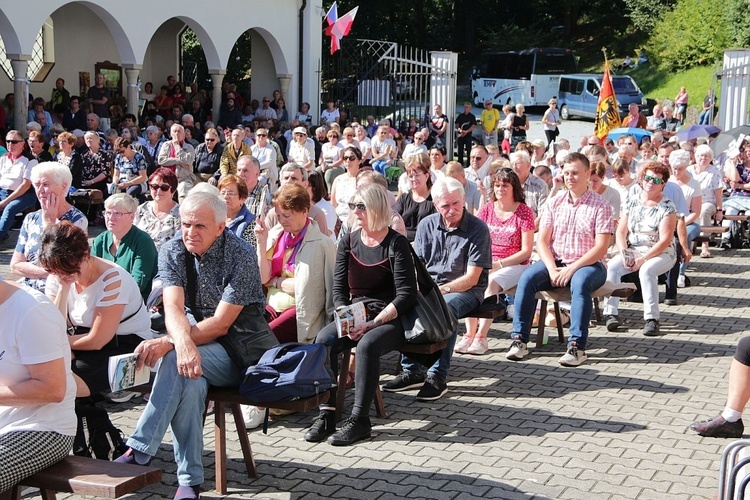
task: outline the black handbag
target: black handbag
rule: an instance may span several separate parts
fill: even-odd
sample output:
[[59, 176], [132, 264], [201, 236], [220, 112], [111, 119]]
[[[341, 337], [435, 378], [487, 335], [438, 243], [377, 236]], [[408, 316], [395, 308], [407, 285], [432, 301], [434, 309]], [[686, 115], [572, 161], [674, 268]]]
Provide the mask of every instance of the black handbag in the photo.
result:
[[[225, 335], [216, 338], [216, 340], [226, 351], [235, 366], [243, 373], [248, 367], [256, 364], [267, 350], [277, 345], [278, 342], [265, 319], [261, 308], [253, 303], [243, 307], [240, 313]], [[186, 264], [187, 287], [186, 294], [191, 311], [198, 322], [204, 318], [195, 306], [196, 275], [194, 266], [190, 264], [193, 256], [188, 253], [185, 260]]]
[[[452, 312], [448, 307], [437, 285], [432, 278], [421, 259], [415, 253], [414, 249], [410, 246], [416, 272], [417, 284], [416, 303], [412, 309], [400, 317], [407, 343], [421, 344], [436, 343], [448, 339], [457, 328], [458, 322]], [[391, 246], [391, 261], [393, 266], [393, 251]]]

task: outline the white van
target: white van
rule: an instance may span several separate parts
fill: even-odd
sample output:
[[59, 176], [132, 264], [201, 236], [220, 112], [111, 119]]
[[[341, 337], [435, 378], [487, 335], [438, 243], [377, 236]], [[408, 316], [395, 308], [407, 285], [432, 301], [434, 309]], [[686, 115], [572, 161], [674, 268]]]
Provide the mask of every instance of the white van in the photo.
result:
[[[601, 90], [602, 74], [569, 74], [560, 76], [558, 95], [558, 108], [562, 119], [568, 119], [572, 116], [595, 118], [599, 95]], [[637, 84], [629, 75], [612, 75], [612, 82], [620, 113], [624, 116], [628, 111], [629, 104], [637, 103], [642, 113], [646, 114], [648, 110], [647, 101]]]

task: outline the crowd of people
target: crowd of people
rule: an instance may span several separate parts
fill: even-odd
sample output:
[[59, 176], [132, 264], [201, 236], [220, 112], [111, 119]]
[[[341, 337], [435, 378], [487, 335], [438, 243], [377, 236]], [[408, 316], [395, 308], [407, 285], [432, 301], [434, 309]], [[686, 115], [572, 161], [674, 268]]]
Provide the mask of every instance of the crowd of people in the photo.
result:
[[[685, 270], [701, 226], [721, 222], [724, 209], [745, 210], [750, 194], [750, 144], [737, 145], [738, 154], [715, 156], [706, 141], [664, 141], [668, 131], [654, 133], [646, 144], [627, 134], [614, 141], [585, 136], [578, 151], [559, 135], [560, 118], [552, 99], [543, 119], [547, 141], [526, 141], [529, 120], [522, 105], [504, 108], [505, 120], [489, 102], [481, 116], [486, 145], [467, 142], [477, 124], [468, 104], [457, 120], [459, 162], [445, 152], [448, 121], [438, 104], [424, 124], [413, 120], [400, 130], [369, 115], [362, 124], [329, 102], [315, 129], [307, 103], [292, 117], [280, 93], [247, 103], [228, 82], [222, 88], [222, 108], [214, 114], [205, 91], [188, 92], [171, 76], [157, 96], [151, 83], [144, 86], [142, 116], [118, 113], [98, 79], [88, 97], [33, 101], [34, 121], [27, 125], [28, 138], [11, 127], [3, 137], [8, 152], [0, 158], [0, 238], [6, 238], [17, 214], [26, 212], [10, 266], [26, 287], [0, 282], [0, 308], [20, 308], [41, 325], [34, 337], [22, 337], [23, 323], [3, 325], [0, 342], [18, 356], [7, 374], [0, 369], [0, 445], [37, 454], [34, 461], [14, 451], [14, 462], [0, 465], [0, 491], [67, 454], [76, 432], [74, 404], [110, 393], [107, 358], [135, 351], [141, 364], [159, 368], [147, 402], [118, 462], [148, 465], [171, 427], [179, 487], [175, 498], [198, 498], [204, 478], [202, 420], [208, 386], [238, 386], [243, 373], [219, 341], [239, 317], [258, 326], [258, 347], [283, 342], [322, 343], [329, 346], [333, 368], [342, 350], [357, 346], [351, 375], [355, 388], [353, 413], [337, 424], [335, 388], [306, 433], [305, 440], [347, 446], [373, 435], [368, 413], [379, 383], [380, 358], [405, 343], [403, 317], [415, 304], [414, 258], [423, 262], [456, 319], [465, 317], [466, 333], [460, 338], [456, 327], [439, 357], [428, 362], [402, 356], [400, 374], [382, 385], [384, 392], [417, 391], [417, 401], [435, 401], [447, 393], [453, 354], [480, 356], [487, 352], [491, 320], [471, 317], [486, 297], [505, 294], [511, 324], [506, 359], [519, 362], [529, 355], [528, 343], [534, 321], [546, 321], [534, 295], [540, 291], [569, 286], [569, 340], [558, 364], [572, 368], [587, 362], [593, 292], [607, 281], [635, 280], [643, 307], [643, 335], [660, 335], [659, 277], [667, 274], [666, 306], [677, 304], [677, 289], [690, 285]], [[695, 430], [718, 435], [737, 428], [748, 390], [730, 387], [731, 409]], [[71, 203], [70, 191], [102, 190], [104, 231], [89, 244], [87, 226], [100, 222], [98, 213], [85, 213]], [[336, 307], [365, 302], [367, 320], [340, 339], [332, 316]], [[604, 300], [605, 327], [612, 332], [621, 327], [617, 297]], [[34, 426], [17, 428], [10, 407], [28, 407]], [[261, 424], [264, 411], [247, 405], [242, 411], [249, 429]], [[745, 345], [730, 374], [730, 385], [748, 363]], [[397, 197], [390, 193], [387, 177], [398, 185]], [[707, 246], [700, 257], [712, 256]]]

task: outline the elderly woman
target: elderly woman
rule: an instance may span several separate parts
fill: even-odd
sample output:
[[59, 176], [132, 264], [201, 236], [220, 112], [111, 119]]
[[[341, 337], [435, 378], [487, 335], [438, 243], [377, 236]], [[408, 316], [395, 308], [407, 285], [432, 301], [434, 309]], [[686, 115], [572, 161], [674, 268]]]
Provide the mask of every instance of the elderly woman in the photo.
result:
[[307, 141], [308, 137], [307, 130], [302, 126], [294, 128], [293, 133], [293, 138], [289, 148], [288, 158], [290, 162], [296, 163], [308, 171], [312, 169], [314, 165], [315, 153], [315, 148], [313, 143]]
[[29, 151], [34, 159], [40, 163], [53, 161], [53, 157], [45, 147], [45, 139], [41, 132], [35, 131], [29, 132], [27, 142], [29, 147]]
[[[690, 152], [682, 150], [671, 151], [669, 158], [669, 163], [672, 169], [672, 177], [674, 181], [680, 188], [682, 192], [689, 209], [689, 213], [685, 216], [684, 220], [687, 227], [687, 248], [692, 248], [692, 241], [699, 236], [701, 230], [700, 226], [697, 222], [700, 216], [702, 203], [702, 190], [700, 184], [687, 173], [687, 167], [690, 162]], [[687, 266], [687, 262], [682, 261], [680, 265], [679, 273], [677, 281], [677, 287], [682, 288], [687, 285], [687, 279], [686, 274]]]
[[42, 248], [39, 257], [39, 263], [49, 274], [45, 293], [52, 299], [75, 330], [75, 334], [68, 336], [69, 345], [74, 354], [73, 371], [76, 383], [76, 396], [85, 397], [109, 391], [108, 357], [132, 352], [142, 340], [151, 338], [150, 321], [137, 284], [130, 274], [120, 266], [92, 255], [89, 250], [88, 239], [84, 231], [67, 221], [46, 228], [41, 237]]
[[[700, 184], [702, 193], [702, 202], [700, 218], [699, 222], [701, 226], [711, 226], [713, 220], [720, 222], [723, 216], [722, 173], [720, 169], [712, 164], [713, 158], [713, 152], [709, 146], [704, 144], [699, 146], [695, 149], [695, 157], [696, 163], [686, 168], [687, 172]], [[704, 241], [700, 256], [703, 258], [710, 258], [709, 241]]]
[[[669, 168], [657, 162], [649, 162], [641, 167], [640, 179], [642, 190], [638, 196], [631, 196], [620, 218], [616, 233], [616, 245], [621, 252], [608, 263], [607, 280], [614, 283], [619, 283], [624, 275], [637, 272], [641, 281], [645, 324], [643, 334], [647, 336], [659, 336], [658, 276], [668, 271], [675, 264], [676, 254], [674, 240], [674, 233], [676, 225], [676, 209], [674, 203], [662, 193], [670, 175]], [[605, 298], [604, 313], [606, 317], [606, 326], [609, 331], [616, 331], [620, 324], [618, 313], [619, 297]]]
[[[516, 286], [523, 271], [529, 266], [533, 245], [535, 225], [533, 211], [524, 203], [525, 195], [518, 176], [512, 169], [502, 168], [493, 177], [491, 198], [492, 202], [484, 205], [477, 213], [477, 217], [485, 222], [489, 228], [492, 246], [492, 259], [493, 265], [488, 281], [488, 286], [485, 292], [486, 297], [501, 293]], [[487, 335], [493, 319], [466, 318], [467, 332], [454, 348], [454, 352], [478, 355], [486, 354], [488, 347]]]
[[41, 206], [40, 210], [30, 213], [25, 217], [11, 262], [11, 270], [16, 274], [22, 276], [21, 282], [28, 286], [43, 292], [48, 274], [46, 270], [38, 265], [38, 255], [41, 248], [40, 237], [45, 228], [61, 221], [68, 221], [86, 231], [88, 226], [88, 220], [82, 212], [68, 203], [66, 199], [72, 176], [68, 168], [56, 162], [48, 162], [37, 165], [32, 172], [31, 181]]
[[358, 191], [349, 203], [361, 226], [339, 242], [336, 258], [333, 288], [334, 306], [339, 307], [362, 301], [368, 302], [366, 323], [350, 329], [347, 337], [338, 338], [336, 324], [330, 323], [317, 334], [316, 342], [334, 346], [331, 355], [334, 366], [338, 348], [348, 348], [357, 343], [357, 362], [355, 378], [355, 400], [352, 414], [337, 432], [335, 421], [336, 387], [331, 390], [329, 401], [320, 408], [321, 412], [303, 438], [310, 442], [326, 441], [337, 446], [345, 446], [370, 437], [372, 428], [368, 415], [378, 383], [381, 356], [396, 349], [405, 342], [404, 332], [400, 317], [410, 310], [415, 300], [416, 280], [412, 255], [408, 240], [388, 226], [391, 218], [391, 209], [385, 191], [379, 186], [370, 184]]
[[177, 177], [170, 169], [160, 167], [148, 178], [148, 185], [152, 200], [142, 204], [137, 208], [134, 219], [135, 226], [148, 234], [152, 238], [158, 252], [162, 245], [174, 237], [180, 230], [180, 223], [179, 206], [173, 199], [177, 189]]
[[88, 149], [83, 154], [83, 163], [82, 186], [87, 189], [96, 189], [101, 190], [104, 196], [108, 196], [107, 185], [107, 181], [112, 173], [114, 158], [114, 153], [110, 151], [105, 151], [101, 149], [101, 140], [98, 134], [93, 131], [87, 131], [84, 136], [84, 140]]
[[195, 156], [193, 165], [194, 171], [198, 173], [202, 180], [207, 181], [213, 185], [217, 185], [220, 175], [220, 162], [222, 157], [224, 146], [220, 144], [219, 135], [216, 129], [212, 127], [206, 130], [204, 142], [195, 149]]
[[4, 353], [0, 367], [0, 453], [0, 493], [5, 492], [22, 480], [60, 461], [70, 453], [76, 431], [76, 419], [74, 411], [75, 385], [71, 370], [71, 357], [64, 319], [49, 300], [38, 291], [26, 289], [17, 284], [0, 281], [0, 315], [3, 319], [0, 329], [0, 352]]
[[361, 167], [362, 153], [358, 148], [350, 147], [343, 151], [343, 162], [346, 172], [334, 179], [331, 189], [331, 203], [334, 207], [338, 217], [341, 222], [345, 222], [349, 214], [349, 210], [348, 203], [355, 192], [356, 188], [356, 179]]
[[269, 230], [261, 223], [257, 232], [258, 244], [257, 249], [262, 281], [268, 289], [266, 309], [271, 319], [269, 325], [280, 342], [312, 342], [320, 330], [331, 320], [333, 312], [332, 293], [335, 250], [332, 240], [321, 233], [316, 223], [308, 218], [311, 197], [304, 188], [296, 184], [287, 184], [278, 191], [274, 198], [274, 206], [279, 217], [279, 224]]
[[132, 145], [130, 140], [122, 138], [117, 138], [114, 149], [117, 154], [115, 158], [113, 176], [112, 175], [113, 188], [115, 192], [125, 192], [129, 195], [135, 198], [146, 192], [147, 171], [148, 167], [144, 156], [136, 152]]
[[72, 182], [71, 186], [77, 189], [82, 188], [83, 160], [82, 155], [77, 152], [74, 148], [78, 139], [71, 133], [64, 132], [57, 137], [59, 149], [54, 158], [57, 162], [69, 168], [72, 174]]
[[129, 273], [134, 279], [140, 291], [144, 301], [148, 298], [152, 285], [152, 281], [157, 272], [157, 265], [158, 253], [154, 243], [149, 234], [134, 226], [134, 214], [138, 206], [137, 201], [127, 194], [121, 193], [109, 197], [105, 203], [105, 223], [107, 230], [97, 236], [92, 243], [91, 254], [96, 257], [115, 263]]
[[430, 173], [430, 160], [425, 154], [418, 154], [409, 158], [406, 164], [406, 173], [411, 189], [398, 198], [393, 208], [403, 218], [407, 231], [407, 238], [411, 243], [414, 239], [418, 223], [427, 216], [435, 213], [435, 209], [430, 192], [432, 185]]
[[227, 204], [227, 211], [226, 228], [240, 238], [255, 246], [256, 243], [253, 223], [256, 217], [248, 208], [245, 204], [248, 194], [247, 184], [239, 175], [224, 175], [219, 182], [218, 187], [221, 196]]
[[32, 168], [36, 165], [36, 161], [28, 159], [23, 153], [24, 147], [24, 139], [20, 132], [11, 129], [5, 136], [6, 145], [8, 149], [8, 153], [0, 157], [0, 242], [9, 237], [8, 233], [15, 220], [15, 215], [33, 206], [36, 202], [36, 195], [31, 186], [31, 176]]

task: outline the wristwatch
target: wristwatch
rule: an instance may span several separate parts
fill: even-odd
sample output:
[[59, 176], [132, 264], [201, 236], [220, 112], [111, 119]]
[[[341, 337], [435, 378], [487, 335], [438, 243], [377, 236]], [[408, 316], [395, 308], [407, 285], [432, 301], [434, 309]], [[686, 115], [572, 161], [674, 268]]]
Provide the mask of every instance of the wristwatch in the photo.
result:
[[443, 286], [442, 289], [444, 292], [449, 293], [451, 292], [451, 288], [448, 286]]

